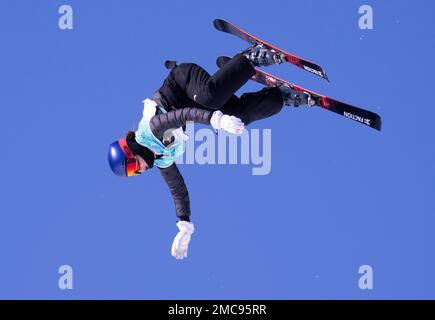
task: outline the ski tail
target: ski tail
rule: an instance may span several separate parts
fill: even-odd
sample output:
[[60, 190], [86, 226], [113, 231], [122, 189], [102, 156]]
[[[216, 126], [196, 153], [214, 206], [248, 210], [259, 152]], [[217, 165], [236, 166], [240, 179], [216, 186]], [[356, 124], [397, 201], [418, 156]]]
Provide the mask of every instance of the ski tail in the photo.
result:
[[252, 44], [261, 43], [265, 46], [269, 48], [277, 51], [284, 54], [288, 62], [311, 73], [323, 78], [329, 82], [329, 80], [325, 72], [322, 67], [317, 64], [312, 62], [289, 53], [281, 49], [258, 38], [250, 34], [238, 27], [224, 20], [220, 19], [215, 19], [213, 23], [215, 28], [219, 31], [231, 34], [240, 38]]
[[[347, 118], [363, 124], [380, 131], [382, 127], [382, 120], [380, 116], [373, 112], [356, 107], [330, 98], [319, 94], [296, 85], [288, 81], [284, 80], [260, 70], [256, 69], [256, 74], [250, 79], [269, 87], [284, 85], [290, 86], [296, 90], [310, 94], [316, 103], [315, 106], [331, 111]], [[224, 56], [219, 56], [216, 61], [219, 68], [225, 65], [231, 58]]]
[[382, 126], [382, 121], [381, 117], [377, 114], [373, 112], [356, 107], [327, 97], [322, 97], [322, 104], [320, 107], [331, 111], [350, 119], [368, 126], [381, 132]]

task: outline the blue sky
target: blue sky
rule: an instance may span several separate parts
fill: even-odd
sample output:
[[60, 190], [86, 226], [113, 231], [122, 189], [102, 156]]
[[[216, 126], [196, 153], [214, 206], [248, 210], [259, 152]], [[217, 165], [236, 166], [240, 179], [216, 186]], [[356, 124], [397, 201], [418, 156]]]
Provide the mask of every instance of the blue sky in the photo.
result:
[[[1, 136], [3, 141], [0, 216], [0, 298], [73, 299], [396, 299], [435, 298], [434, 215], [435, 154], [432, 98], [435, 48], [434, 3], [427, 1], [281, 1], [268, 8], [264, 1], [69, 1], [1, 1], [0, 6], [0, 70]], [[267, 71], [325, 95], [377, 112], [383, 117], [384, 128], [381, 133], [321, 109], [283, 109], [280, 115], [252, 124], [251, 129], [272, 129], [272, 169], [269, 175], [253, 176], [251, 165], [179, 165], [190, 192], [192, 220], [196, 225], [187, 260], [177, 261], [170, 254], [171, 242], [177, 231], [174, 205], [157, 169], [137, 179], [121, 179], [111, 175], [106, 158], [108, 145], [140, 121], [143, 100], [158, 89], [168, 72], [163, 66], [164, 59], [198, 63], [213, 74], [217, 55], [232, 55], [247, 47], [243, 41], [214, 30], [211, 22], [221, 17], [272, 43], [324, 66], [331, 84], [290, 65], [273, 66]], [[374, 9], [374, 30], [358, 29], [358, 8], [367, 3]], [[58, 8], [65, 3], [74, 9], [74, 30], [58, 29]], [[58, 289], [58, 267], [67, 264], [74, 269], [74, 290]], [[373, 291], [358, 288], [358, 267], [367, 264], [373, 268]], [[259, 84], [247, 83], [239, 93], [260, 90]]]

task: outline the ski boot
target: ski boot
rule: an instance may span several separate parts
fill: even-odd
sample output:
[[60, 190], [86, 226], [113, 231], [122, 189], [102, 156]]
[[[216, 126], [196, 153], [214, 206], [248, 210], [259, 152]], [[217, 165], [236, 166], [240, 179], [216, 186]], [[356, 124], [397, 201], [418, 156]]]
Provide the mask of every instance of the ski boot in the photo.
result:
[[310, 107], [315, 105], [315, 101], [311, 96], [309, 93], [296, 90], [289, 86], [285, 85], [278, 86], [281, 91], [283, 100], [285, 105], [290, 106], [298, 107], [301, 106], [310, 106]]
[[278, 52], [272, 49], [266, 47], [260, 43], [256, 43], [240, 53], [249, 59], [254, 67], [264, 67], [269, 66], [275, 64], [280, 64], [286, 61], [285, 55]]

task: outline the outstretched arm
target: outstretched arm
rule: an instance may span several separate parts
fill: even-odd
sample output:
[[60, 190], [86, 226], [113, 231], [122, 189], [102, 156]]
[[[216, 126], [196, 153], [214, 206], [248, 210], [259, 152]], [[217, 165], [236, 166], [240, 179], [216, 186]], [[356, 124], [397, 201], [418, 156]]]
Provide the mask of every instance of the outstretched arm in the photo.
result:
[[[184, 108], [173, 111], [156, 115], [151, 118], [150, 123], [150, 128], [156, 138], [162, 141], [166, 130], [177, 128], [185, 126], [187, 121], [191, 121], [206, 124], [211, 124], [214, 129], [222, 129], [232, 133], [241, 134], [244, 129], [244, 124], [240, 119], [233, 116], [225, 115], [219, 110], [213, 112], [208, 110], [196, 108]], [[159, 168], [162, 175], [169, 188], [175, 203], [176, 213], [180, 221], [176, 222], [179, 231], [174, 239], [171, 251], [173, 256], [177, 259], [182, 259], [186, 257], [191, 235], [194, 231], [194, 225], [190, 221], [190, 206], [189, 195], [184, 180], [175, 163], [166, 168]]]
[[190, 221], [189, 217], [191, 213], [190, 210], [190, 203], [188, 191], [183, 178], [175, 163], [172, 164], [172, 165], [166, 168], [159, 168], [161, 174], [169, 188], [169, 189], [174, 201], [176, 210], [176, 214], [179, 220], [186, 221]]
[[177, 259], [183, 259], [187, 257], [188, 247], [191, 237], [194, 232], [194, 224], [190, 222], [189, 215], [190, 217], [190, 205], [188, 192], [183, 179], [175, 163], [167, 168], [160, 168], [160, 171], [168, 186], [175, 202], [176, 212], [179, 219], [177, 226], [179, 230], [172, 243], [171, 254]]

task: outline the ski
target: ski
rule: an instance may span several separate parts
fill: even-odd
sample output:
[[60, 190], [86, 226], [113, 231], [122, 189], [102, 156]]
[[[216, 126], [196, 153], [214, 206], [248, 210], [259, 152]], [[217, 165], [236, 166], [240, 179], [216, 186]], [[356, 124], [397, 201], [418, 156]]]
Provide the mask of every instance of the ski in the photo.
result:
[[224, 20], [220, 19], [215, 19], [213, 23], [215, 28], [220, 31], [228, 33], [236, 36], [252, 44], [257, 44], [259, 43], [268, 48], [276, 51], [285, 55], [287, 62], [288, 62], [311, 73], [323, 78], [328, 81], [329, 81], [328, 77], [322, 67], [314, 63], [296, 56], [287, 52], [256, 37], [250, 34], [238, 27]]
[[[363, 124], [380, 131], [382, 126], [382, 120], [380, 116], [375, 113], [338, 101], [298, 86], [288, 81], [284, 80], [260, 70], [256, 68], [256, 74], [251, 79], [266, 86], [271, 87], [285, 85], [289, 86], [294, 89], [303, 93], [310, 95], [313, 104], [310, 106], [317, 106], [336, 113], [350, 119]], [[224, 65], [232, 58], [222, 56], [217, 59], [217, 64], [220, 69]]]

